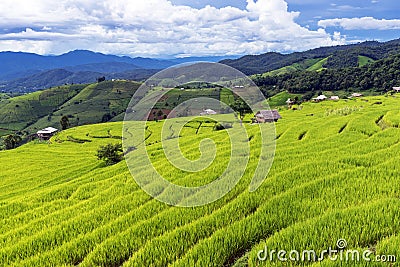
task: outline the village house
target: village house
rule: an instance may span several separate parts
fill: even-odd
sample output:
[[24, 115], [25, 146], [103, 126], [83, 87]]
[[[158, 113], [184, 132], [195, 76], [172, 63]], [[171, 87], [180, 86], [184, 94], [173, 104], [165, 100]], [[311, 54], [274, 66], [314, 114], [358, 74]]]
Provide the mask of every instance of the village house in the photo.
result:
[[318, 97], [314, 98], [313, 99], [314, 102], [318, 102], [326, 100], [328, 98], [324, 95], [319, 95]]
[[204, 109], [206, 110], [202, 110], [204, 111], [199, 114], [201, 115], [213, 115], [217, 114], [217, 112], [211, 109]]
[[278, 111], [276, 110], [260, 110], [255, 114], [255, 118], [256, 122], [261, 123], [271, 122], [275, 122], [282, 118]]
[[47, 127], [37, 132], [38, 139], [39, 138], [43, 140], [49, 140], [54, 134], [58, 132], [58, 129], [51, 127]]
[[360, 97], [364, 95], [360, 93], [359, 93], [354, 93], [350, 96], [353, 97]]
[[290, 98], [288, 98], [286, 102], [287, 105], [290, 106], [294, 104], [296, 102]]
[[393, 87], [394, 92], [399, 93], [400, 93], [400, 87]]
[[339, 96], [332, 96], [331, 95], [330, 100], [337, 101], [340, 99]]

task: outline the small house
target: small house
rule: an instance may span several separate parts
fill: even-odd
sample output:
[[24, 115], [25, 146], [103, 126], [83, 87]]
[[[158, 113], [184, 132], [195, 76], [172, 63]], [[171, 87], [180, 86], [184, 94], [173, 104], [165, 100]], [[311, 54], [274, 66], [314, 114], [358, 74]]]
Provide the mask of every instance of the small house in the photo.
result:
[[394, 92], [399, 93], [400, 93], [400, 87], [393, 87]]
[[290, 98], [288, 98], [286, 102], [287, 105], [290, 106], [294, 104], [296, 102]]
[[326, 100], [328, 98], [324, 95], [319, 95], [318, 97], [314, 98], [313, 97], [313, 101], [318, 102]]
[[282, 118], [278, 111], [276, 110], [259, 110], [255, 115], [255, 119], [258, 123], [275, 122]]
[[364, 95], [360, 93], [359, 93], [354, 93], [350, 96], [353, 97], [360, 97]]
[[49, 140], [54, 134], [58, 132], [58, 129], [51, 127], [47, 127], [37, 132], [37, 135], [40, 139], [45, 140]]
[[211, 109], [204, 109], [206, 110], [202, 110], [204, 111], [199, 114], [201, 115], [213, 115], [217, 114], [217, 112]]
[[332, 96], [331, 95], [330, 100], [337, 101], [340, 99], [339, 96]]

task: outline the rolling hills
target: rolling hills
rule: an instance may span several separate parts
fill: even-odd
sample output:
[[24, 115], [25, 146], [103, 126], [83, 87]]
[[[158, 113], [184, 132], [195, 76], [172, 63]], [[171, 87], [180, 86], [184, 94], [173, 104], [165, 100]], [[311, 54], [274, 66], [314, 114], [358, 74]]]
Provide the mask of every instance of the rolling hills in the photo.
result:
[[71, 85], [59, 86], [45, 90], [17, 97], [0, 100], [0, 128], [16, 131], [22, 131], [29, 134], [45, 127], [51, 126], [59, 128], [61, 117], [68, 116], [71, 126], [97, 123], [110, 120], [120, 114], [124, 113], [127, 106], [131, 98], [140, 84], [136, 82], [121, 80], [115, 81], [105, 81], [100, 83], [77, 85]]
[[[257, 191], [249, 193], [248, 186], [259, 159], [260, 140], [258, 126], [243, 124], [251, 138], [241, 141], [250, 145], [250, 158], [243, 177], [232, 191], [220, 200], [205, 206], [190, 208], [173, 207], [154, 200], [138, 187], [124, 162], [107, 167], [96, 159], [96, 151], [99, 145], [119, 142], [122, 135], [122, 122], [80, 126], [61, 132], [48, 143], [32, 142], [13, 150], [0, 152], [2, 167], [0, 181], [0, 264], [11, 266], [259, 266], [299, 265], [304, 266], [365, 266], [365, 261], [340, 262], [322, 258], [320, 262], [279, 262], [276, 257], [272, 262], [258, 259], [259, 251], [266, 248], [278, 250], [313, 249], [319, 252], [330, 247], [335, 248], [338, 239], [346, 239], [346, 249], [363, 251], [368, 249], [372, 251], [371, 257], [378, 255], [400, 256], [400, 169], [398, 164], [400, 152], [400, 114], [398, 110], [400, 95], [370, 97], [336, 102], [304, 103], [298, 110], [280, 110], [283, 118], [276, 123], [276, 151], [273, 165], [267, 178]], [[162, 150], [160, 135], [163, 122], [147, 122], [149, 138], [132, 153], [143, 153], [146, 148], [156, 169], [168, 179], [180, 185], [200, 185], [213, 180], [225, 169], [231, 158], [229, 136], [242, 126], [233, 120], [233, 128], [216, 132], [212, 130], [213, 122], [202, 124], [194, 117], [180, 132], [179, 144], [183, 154], [192, 160], [200, 157], [199, 145], [202, 139], [213, 138], [217, 147], [216, 157], [210, 166], [198, 173], [177, 172], [175, 167], [169, 164]], [[149, 178], [149, 187], [155, 187], [149, 176], [150, 171], [137, 162], [131, 171], [134, 175]], [[386, 266], [391, 263], [368, 262], [368, 266]], [[93, 92], [80, 90], [81, 99]], [[196, 129], [195, 124], [200, 125], [200, 130]], [[173, 140], [163, 140], [167, 144]]]
[[108, 80], [115, 79], [126, 79], [140, 81], [147, 79], [161, 69], [164, 69], [177, 64], [195, 61], [207, 61], [214, 62], [226, 58], [221, 56], [199, 57], [174, 58], [168, 59], [157, 59], [137, 57], [133, 58], [125, 56], [108, 55], [85, 50], [75, 50], [58, 56], [50, 55], [44, 56], [35, 54], [19, 52], [0, 52], [0, 62], [2, 62], [0, 69], [0, 90], [4, 92], [21, 93], [25, 93], [60, 85], [69, 84], [92, 83], [99, 77], [105, 76]]

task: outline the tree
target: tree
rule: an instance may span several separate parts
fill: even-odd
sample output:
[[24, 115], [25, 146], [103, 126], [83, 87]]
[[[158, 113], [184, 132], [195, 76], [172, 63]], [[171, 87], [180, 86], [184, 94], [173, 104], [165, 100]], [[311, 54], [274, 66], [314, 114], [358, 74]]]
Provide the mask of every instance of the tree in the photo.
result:
[[105, 113], [102, 117], [102, 122], [107, 122], [112, 119], [112, 115], [109, 113]]
[[119, 162], [123, 159], [122, 148], [122, 144], [108, 144], [103, 146], [102, 147], [101, 145], [97, 151], [97, 156], [98, 160], [102, 160], [109, 166], [115, 164]]
[[69, 125], [69, 120], [67, 116], [63, 116], [60, 121], [60, 125], [61, 123], [62, 130], [66, 130], [70, 124]]
[[163, 114], [163, 111], [161, 109], [159, 111], [158, 109], [157, 115], [159, 119]]
[[20, 136], [12, 134], [8, 135], [3, 139], [4, 144], [4, 148], [7, 150], [16, 148], [20, 143], [21, 143], [22, 139]]
[[251, 108], [242, 100], [236, 100], [231, 106], [232, 109], [239, 114], [239, 117], [242, 122], [246, 114], [252, 112]]

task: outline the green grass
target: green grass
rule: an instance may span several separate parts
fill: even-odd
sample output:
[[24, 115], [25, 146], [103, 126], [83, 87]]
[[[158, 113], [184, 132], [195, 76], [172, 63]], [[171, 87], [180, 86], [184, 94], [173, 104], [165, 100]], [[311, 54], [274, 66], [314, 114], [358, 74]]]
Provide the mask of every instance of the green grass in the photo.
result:
[[[276, 123], [277, 144], [274, 162], [267, 178], [257, 191], [250, 193], [248, 189], [260, 152], [260, 134], [257, 126], [244, 124], [252, 140], [242, 140], [250, 145], [250, 158], [242, 179], [225, 197], [209, 205], [192, 208], [177, 208], [155, 201], [138, 187], [124, 162], [107, 167], [96, 159], [96, 149], [103, 144], [121, 142], [115, 137], [122, 136], [122, 122], [82, 126], [61, 132], [49, 142], [32, 142], [11, 151], [0, 151], [1, 170], [0, 175], [0, 266], [231, 266], [292, 266], [291, 262], [286, 263], [259, 261], [256, 254], [266, 246], [271, 249], [301, 250], [312, 249], [319, 251], [335, 246], [336, 241], [341, 238], [347, 239], [349, 249], [374, 248], [378, 254], [400, 255], [400, 188], [399, 184], [400, 136], [398, 107], [400, 103], [400, 97], [396, 95], [334, 102], [304, 103], [301, 109], [281, 111], [282, 119]], [[206, 138], [212, 138], [216, 145], [216, 157], [212, 164], [197, 175], [178, 170], [165, 159], [160, 140], [161, 127], [165, 121], [147, 123], [147, 140], [139, 145], [135, 151], [140, 159], [145, 147], [151, 155], [155, 168], [169, 180], [179, 185], [201, 185], [214, 180], [226, 167], [231, 155], [227, 131], [211, 131], [214, 122], [199, 117], [185, 124], [177, 118], [167, 131], [168, 135], [180, 135], [179, 144], [183, 154], [192, 160], [200, 157], [199, 143]], [[156, 188], [148, 169], [138, 161], [131, 172], [148, 180], [147, 188]], [[305, 263], [299, 266], [339, 266], [340, 262], [332, 262], [325, 258], [321, 263]], [[232, 133], [241, 126], [236, 121], [228, 132]], [[367, 266], [364, 261], [350, 266]], [[235, 121], [220, 115], [216, 119]], [[369, 266], [389, 266], [382, 264], [373, 263]], [[90, 140], [79, 144], [73, 140]]]
[[0, 93], [0, 100], [7, 99], [11, 98], [10, 97], [8, 94], [4, 93]]
[[296, 71], [307, 70], [314, 70], [316, 71], [321, 69], [323, 64], [328, 60], [326, 59], [314, 58], [316, 59], [306, 59], [300, 62], [274, 70], [262, 74], [262, 76], [272, 76], [284, 74]]
[[311, 66], [306, 69], [309, 71], [319, 71], [323, 69], [324, 69], [323, 66], [328, 60], [329, 58], [329, 57], [322, 59], [321, 59]]
[[22, 130], [30, 124], [35, 122], [42, 117], [47, 116], [59, 108], [63, 103], [77, 94], [86, 86], [84, 85], [72, 85], [68, 86], [59, 86], [50, 89], [7, 99], [0, 100], [0, 124], [2, 128], [17, 130]]
[[292, 94], [285, 91], [275, 95], [270, 98], [269, 99], [268, 104], [269, 104], [271, 108], [279, 107], [280, 106], [285, 106], [287, 105], [286, 100], [287, 102], [288, 98], [295, 99], [293, 98], [297, 97], [300, 99], [301, 99], [301, 95], [299, 94]]
[[50, 126], [60, 128], [60, 119], [64, 116], [68, 116], [71, 126], [97, 123], [101, 122], [105, 114], [109, 114], [112, 118], [124, 113], [127, 106], [131, 98], [140, 84], [136, 82], [124, 81], [107, 81], [88, 85], [77, 85], [61, 86], [12, 98], [0, 100], [0, 128], [27, 132], [28, 133], [33, 133], [40, 129]]
[[358, 56], [358, 63], [359, 67], [362, 67], [373, 62], [374, 62], [374, 60], [368, 57], [364, 56]]

